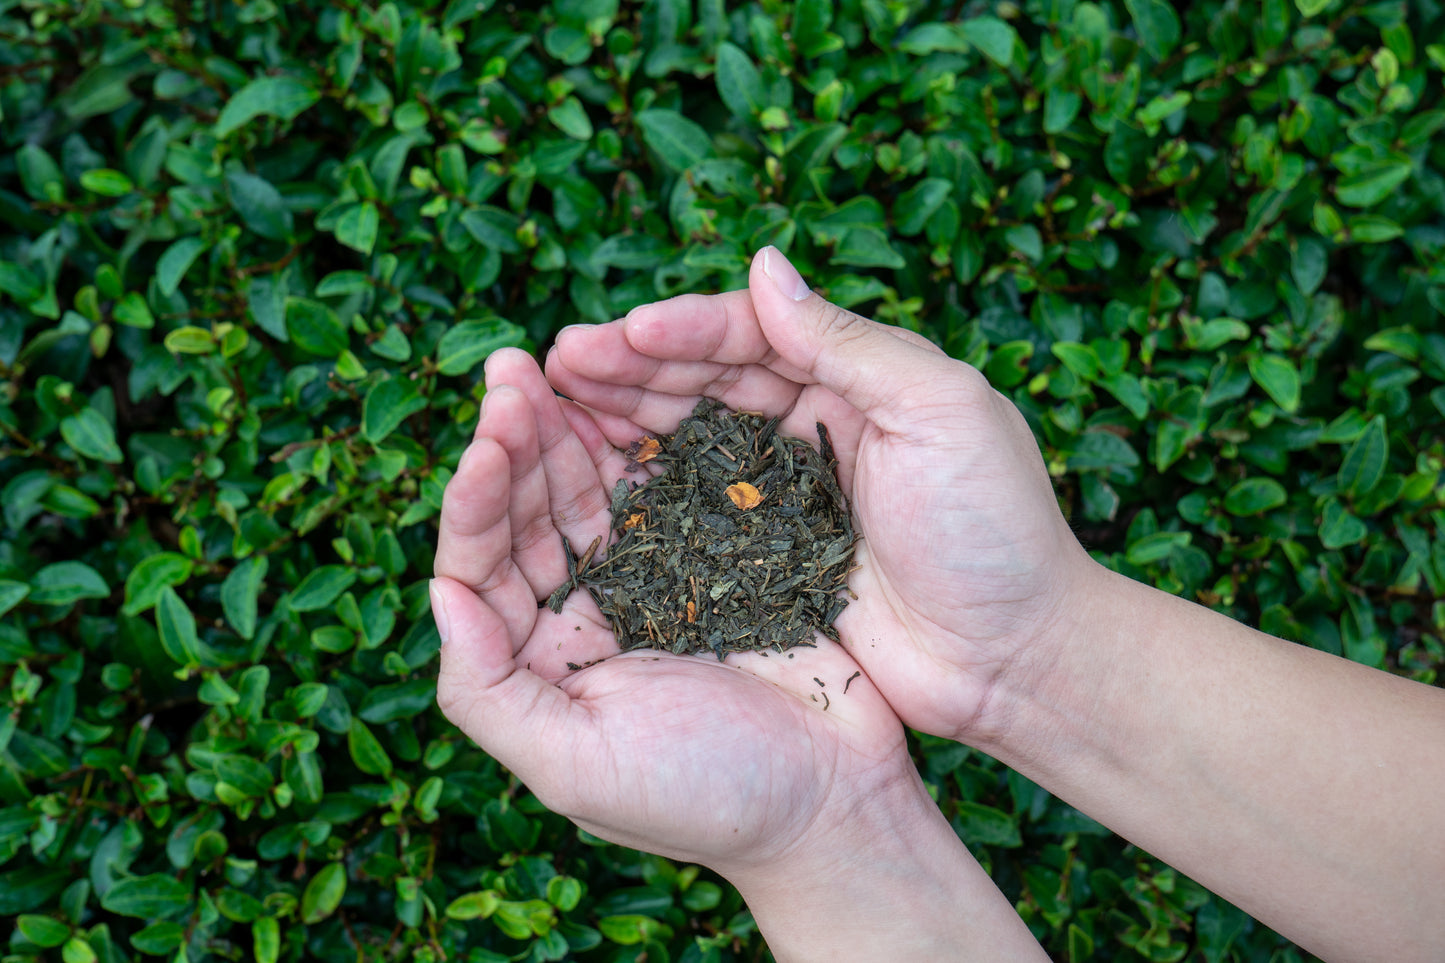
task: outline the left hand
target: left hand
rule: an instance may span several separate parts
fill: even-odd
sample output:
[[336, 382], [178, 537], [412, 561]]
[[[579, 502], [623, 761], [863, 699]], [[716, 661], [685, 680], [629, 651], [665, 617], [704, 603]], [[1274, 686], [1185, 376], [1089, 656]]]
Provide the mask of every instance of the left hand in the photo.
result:
[[[819, 636], [817, 649], [729, 656], [727, 660], [644, 651], [620, 652], [608, 624], [586, 592], [574, 592], [559, 615], [539, 605], [567, 576], [562, 536], [581, 553], [595, 536], [609, 536], [608, 494], [627, 464], [586, 411], [557, 399], [530, 356], [513, 349], [495, 354], [487, 364], [488, 393], [477, 432], [445, 494], [431, 599], [444, 642], [437, 698], [445, 714], [478, 744], [519, 776], [546, 805], [602, 838], [746, 877], [763, 867], [807, 865], [800, 852], [837, 852], [862, 813], [887, 802], [905, 825], [911, 815], [940, 820], [908, 757], [902, 725], [844, 649]], [[643, 435], [643, 429], [618, 423], [607, 429]], [[573, 672], [566, 664], [596, 663]], [[867, 849], [866, 837], [847, 845]]]

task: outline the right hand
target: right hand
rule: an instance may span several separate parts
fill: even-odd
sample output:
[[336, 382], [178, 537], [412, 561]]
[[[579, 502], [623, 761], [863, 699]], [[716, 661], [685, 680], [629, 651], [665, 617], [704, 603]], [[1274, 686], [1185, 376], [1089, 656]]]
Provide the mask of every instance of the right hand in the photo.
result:
[[753, 260], [749, 290], [712, 296], [688, 295], [638, 308], [621, 321], [562, 331], [546, 365], [547, 377], [560, 392], [593, 410], [612, 443], [622, 448], [644, 432], [671, 432], [702, 395], [716, 398], [733, 407], [781, 416], [780, 433], [813, 440], [819, 420], [827, 425], [862, 537], [850, 586], [857, 596], [836, 622], [846, 647], [906, 725], [984, 747], [1009, 727], [1006, 691], [1021, 691], [1050, 666], [1050, 650], [1065, 639], [1058, 625], [1097, 567], [1083, 551], [1060, 512], [1034, 438], [1018, 410], [969, 365], [951, 359], [914, 333], [881, 325], [834, 306], [810, 291], [777, 249], [765, 248]]

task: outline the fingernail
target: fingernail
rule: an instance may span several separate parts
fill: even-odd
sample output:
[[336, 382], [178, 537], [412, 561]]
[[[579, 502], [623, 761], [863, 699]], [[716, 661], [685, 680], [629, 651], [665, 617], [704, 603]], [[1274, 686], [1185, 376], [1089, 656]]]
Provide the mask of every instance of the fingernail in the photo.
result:
[[444, 646], [448, 639], [450, 630], [444, 597], [437, 588], [435, 578], [429, 582], [429, 595], [432, 614], [442, 643]]
[[770, 245], [763, 249], [763, 271], [774, 283], [780, 292], [791, 299], [798, 301], [806, 299], [811, 292], [807, 284], [793, 265], [777, 248]]

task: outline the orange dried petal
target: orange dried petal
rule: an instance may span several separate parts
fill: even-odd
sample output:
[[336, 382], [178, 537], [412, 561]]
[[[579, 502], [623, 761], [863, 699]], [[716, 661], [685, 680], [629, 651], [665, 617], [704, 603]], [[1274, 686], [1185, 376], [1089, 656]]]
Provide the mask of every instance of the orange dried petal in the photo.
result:
[[727, 496], [739, 510], [748, 510], [757, 506], [762, 500], [762, 495], [756, 487], [746, 482], [740, 482], [729, 486], [726, 491]]
[[630, 530], [644, 524], [645, 520], [645, 514], [640, 512], [630, 515], [624, 522], [624, 530]]
[[638, 451], [633, 460], [639, 464], [647, 462], [655, 458], [663, 450], [659, 440], [649, 436], [644, 436], [638, 444]]
[[686, 604], [686, 621], [689, 623], [696, 623], [696, 604], [692, 601], [688, 601]]

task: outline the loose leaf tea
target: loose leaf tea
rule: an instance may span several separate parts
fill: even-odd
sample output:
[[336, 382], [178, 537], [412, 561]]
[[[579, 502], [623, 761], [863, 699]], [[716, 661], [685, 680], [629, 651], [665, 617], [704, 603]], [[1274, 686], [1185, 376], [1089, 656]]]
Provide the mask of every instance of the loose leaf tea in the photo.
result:
[[817, 424], [822, 452], [804, 441], [775, 434], [777, 419], [765, 420], [760, 414], [730, 411], [720, 403], [706, 398], [671, 436], [641, 438], [626, 451], [630, 472], [649, 461], [665, 470], [644, 484], [621, 478], [612, 493], [611, 526], [617, 537], [601, 562], [589, 567], [599, 548], [600, 538], [578, 559], [568, 545], [569, 579], [550, 596], [549, 605], [557, 612], [573, 589], [582, 584], [613, 624], [621, 649], [650, 648], [679, 653], [714, 653], [720, 661], [729, 652], [811, 646], [815, 631], [837, 640], [833, 622], [847, 603], [846, 584], [856, 541], [824, 424]]

